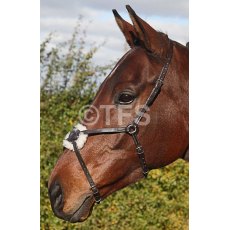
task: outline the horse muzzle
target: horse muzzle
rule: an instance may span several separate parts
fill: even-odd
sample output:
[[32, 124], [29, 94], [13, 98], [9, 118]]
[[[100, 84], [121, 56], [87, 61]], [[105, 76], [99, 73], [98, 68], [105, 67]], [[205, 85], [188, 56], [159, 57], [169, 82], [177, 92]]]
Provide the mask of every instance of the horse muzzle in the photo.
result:
[[64, 195], [63, 190], [59, 182], [55, 181], [49, 188], [49, 196], [51, 204], [52, 209], [55, 215], [59, 218], [72, 223], [79, 222], [81, 222], [87, 219], [90, 215], [92, 211], [95, 202], [94, 198], [92, 194], [87, 194], [82, 197], [76, 206], [78, 208], [76, 208], [72, 211], [66, 213], [63, 211], [64, 205]]

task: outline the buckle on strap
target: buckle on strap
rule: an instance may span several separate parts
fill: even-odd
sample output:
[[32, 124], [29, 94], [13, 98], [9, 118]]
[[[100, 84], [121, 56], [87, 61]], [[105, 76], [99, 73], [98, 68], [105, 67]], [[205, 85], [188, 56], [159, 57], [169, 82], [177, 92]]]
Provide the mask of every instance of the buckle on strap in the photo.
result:
[[144, 150], [142, 146], [137, 146], [136, 148], [138, 156], [139, 155], [140, 155], [144, 154]]
[[91, 189], [93, 193], [94, 198], [96, 203], [99, 204], [101, 201], [102, 200], [98, 189], [96, 186], [97, 185], [93, 185], [92, 187], [91, 185]]
[[142, 146], [140, 145], [139, 144], [136, 148], [137, 154], [140, 160], [141, 164], [142, 170], [144, 177], [147, 177], [149, 170], [145, 160], [144, 150]]

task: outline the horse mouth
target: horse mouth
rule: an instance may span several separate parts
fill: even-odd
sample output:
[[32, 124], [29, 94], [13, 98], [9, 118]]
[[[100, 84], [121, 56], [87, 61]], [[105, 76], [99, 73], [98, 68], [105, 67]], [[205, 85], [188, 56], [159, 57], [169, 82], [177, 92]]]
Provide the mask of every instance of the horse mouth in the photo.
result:
[[88, 196], [83, 202], [79, 208], [75, 211], [71, 217], [70, 216], [69, 222], [74, 223], [78, 222], [82, 222], [84, 221], [91, 215], [93, 207], [95, 202], [93, 196]]

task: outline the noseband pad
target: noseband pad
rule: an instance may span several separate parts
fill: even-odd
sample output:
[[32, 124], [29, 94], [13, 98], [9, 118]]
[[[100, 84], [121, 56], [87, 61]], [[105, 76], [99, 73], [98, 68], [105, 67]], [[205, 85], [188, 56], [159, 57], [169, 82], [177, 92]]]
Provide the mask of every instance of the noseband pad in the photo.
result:
[[73, 144], [71, 143], [74, 139], [77, 145], [78, 149], [82, 149], [84, 146], [87, 140], [88, 136], [89, 135], [79, 131], [87, 130], [87, 128], [81, 124], [80, 123], [75, 126], [74, 125], [73, 131], [69, 132], [65, 137], [63, 141], [63, 146], [68, 149], [70, 150], [74, 150], [73, 145]]

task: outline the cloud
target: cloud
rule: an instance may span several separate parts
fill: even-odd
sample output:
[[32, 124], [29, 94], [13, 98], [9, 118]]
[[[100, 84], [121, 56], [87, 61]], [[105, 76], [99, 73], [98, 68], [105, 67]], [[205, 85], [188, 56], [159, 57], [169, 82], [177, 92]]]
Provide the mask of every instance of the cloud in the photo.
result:
[[179, 17], [188, 17], [188, 0], [150, 0], [125, 0], [127, 1], [119, 0], [99, 0], [95, 1], [89, 0], [80, 1], [72, 0], [64, 0], [66, 1], [58, 0], [41, 0], [41, 14], [44, 18], [44, 16], [49, 16], [50, 14], [59, 16], [64, 17], [68, 16], [69, 17], [74, 17], [78, 14], [85, 11], [83, 9], [94, 9], [96, 13], [96, 11], [110, 11], [114, 8], [122, 12], [126, 12], [125, 5], [129, 4], [138, 14], [142, 14], [160, 16], [165, 16], [170, 17], [174, 16]]
[[84, 16], [81, 26], [87, 30], [86, 44], [99, 43], [106, 41], [106, 43], [98, 52], [95, 57], [95, 62], [98, 64], [105, 64], [107, 60], [115, 60], [123, 55], [125, 44], [125, 39], [117, 26], [112, 13], [112, 8], [116, 8], [118, 11], [126, 20], [130, 21], [125, 6], [126, 4], [130, 4], [137, 14], [145, 20], [156, 29], [167, 33], [170, 38], [184, 44], [188, 41], [188, 0], [150, 0], [131, 0], [124, 1], [120, 0], [102, 0], [92, 1], [86, 0], [82, 1], [70, 0], [41, 0], [41, 41], [51, 32], [55, 31], [58, 36], [55, 37], [54, 42], [64, 41], [70, 39], [80, 14]]

